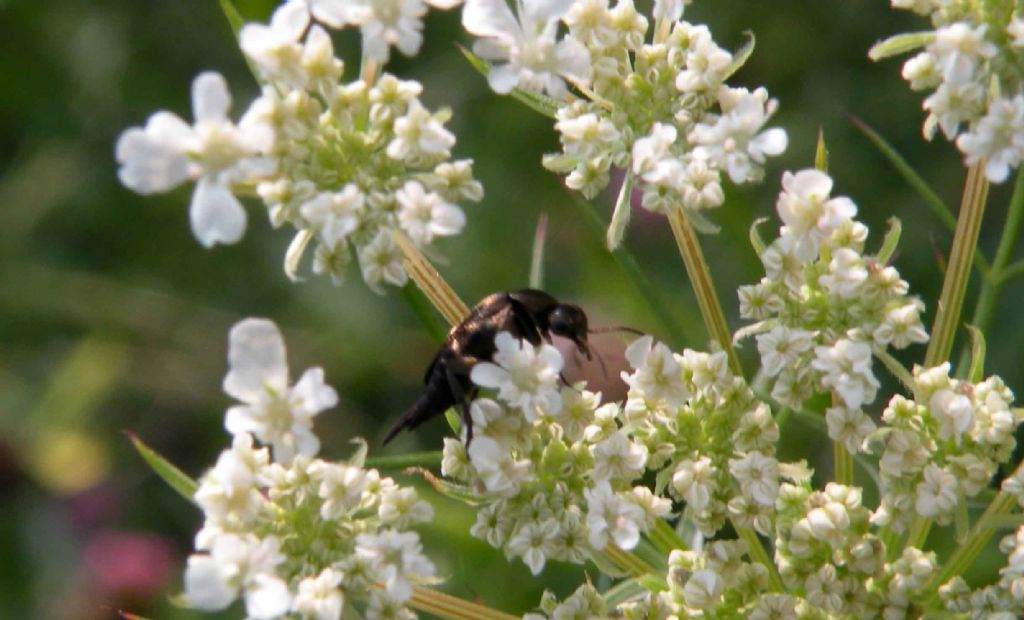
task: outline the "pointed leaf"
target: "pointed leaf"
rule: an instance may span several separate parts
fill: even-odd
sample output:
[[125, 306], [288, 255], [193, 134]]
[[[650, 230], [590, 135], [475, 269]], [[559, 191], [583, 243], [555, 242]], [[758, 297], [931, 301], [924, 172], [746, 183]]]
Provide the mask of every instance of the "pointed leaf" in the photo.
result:
[[968, 373], [968, 380], [974, 383], [982, 381], [984, 377], [984, 365], [987, 349], [985, 336], [979, 329], [972, 325], [965, 326], [971, 337], [971, 364]]
[[683, 208], [682, 213], [693, 229], [702, 234], [709, 234], [713, 235], [719, 233], [721, 229], [718, 225], [713, 223], [700, 212]]
[[815, 168], [820, 171], [828, 173], [828, 150], [825, 142], [823, 129], [819, 128], [818, 137], [815, 155]]
[[389, 470], [403, 470], [411, 467], [430, 468], [435, 468], [440, 467], [442, 460], [444, 454], [440, 451], [428, 451], [424, 452], [409, 453], [392, 456], [375, 457], [367, 458], [363, 467], [370, 469]]
[[732, 60], [726, 69], [723, 80], [727, 79], [744, 66], [754, 51], [756, 40], [754, 33], [748, 30], [743, 33], [747, 40], [744, 43], [732, 56]]
[[750, 228], [749, 233], [750, 242], [758, 257], [760, 258], [766, 248], [766, 245], [757, 228], [762, 224], [768, 221], [768, 218], [763, 217], [755, 219]]
[[889, 229], [884, 238], [882, 246], [876, 258], [879, 263], [884, 265], [889, 263], [898, 245], [902, 229], [901, 221], [896, 217], [892, 217], [888, 219]]
[[237, 37], [244, 24], [244, 19], [231, 0], [219, 0], [219, 5], [237, 39]]
[[349, 442], [355, 444], [357, 448], [353, 455], [347, 461], [349, 465], [360, 468], [365, 467], [368, 451], [368, 445], [365, 439], [361, 437], [356, 437]]
[[620, 246], [631, 217], [632, 205], [631, 201], [634, 177], [631, 166], [626, 171], [614, 209], [610, 224], [606, 234], [606, 245], [610, 251], [614, 251]]
[[150, 468], [172, 488], [189, 501], [195, 503], [194, 496], [198, 487], [197, 483], [174, 465], [150, 448], [138, 437], [129, 432], [129, 437], [137, 451]]
[[531, 257], [531, 263], [529, 279], [529, 287], [536, 289], [543, 289], [544, 259], [548, 217], [546, 212], [540, 215], [535, 231], [534, 240]]
[[904, 33], [895, 35], [876, 44], [869, 50], [868, 55], [871, 60], [876, 61], [897, 55], [903, 54], [923, 47], [935, 39], [935, 31], [924, 31], [926, 32], [908, 33]]

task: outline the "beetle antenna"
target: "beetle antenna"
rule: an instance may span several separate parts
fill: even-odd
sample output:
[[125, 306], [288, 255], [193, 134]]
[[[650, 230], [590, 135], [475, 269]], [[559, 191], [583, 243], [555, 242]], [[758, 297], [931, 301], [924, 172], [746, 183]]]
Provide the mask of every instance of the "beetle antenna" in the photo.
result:
[[638, 329], [626, 326], [612, 326], [608, 327], [589, 329], [588, 333], [594, 334], [598, 333], [621, 332], [626, 332], [640, 336], [646, 335], [645, 332]]

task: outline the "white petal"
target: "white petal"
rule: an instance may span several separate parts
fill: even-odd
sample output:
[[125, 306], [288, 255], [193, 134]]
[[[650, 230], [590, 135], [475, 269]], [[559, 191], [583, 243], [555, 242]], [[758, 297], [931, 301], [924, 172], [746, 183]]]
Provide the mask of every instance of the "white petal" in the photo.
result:
[[471, 33], [480, 36], [502, 38], [512, 40], [516, 38], [520, 30], [519, 25], [516, 20], [505, 0], [467, 0], [463, 8], [462, 21], [464, 28]]
[[189, 162], [182, 152], [157, 141], [141, 128], [135, 127], [124, 131], [119, 138], [115, 150], [116, 159], [122, 165], [118, 173], [121, 181], [126, 187], [141, 194], [148, 194], [168, 191], [189, 178]]
[[197, 123], [204, 122], [218, 123], [226, 120], [231, 101], [226, 81], [218, 72], [204, 72], [195, 78], [192, 85], [192, 97], [193, 115]]
[[482, 362], [473, 366], [471, 373], [471, 380], [476, 384], [482, 387], [496, 388], [508, 381], [508, 372], [495, 364], [487, 362]]
[[254, 620], [272, 620], [284, 615], [289, 609], [291, 602], [291, 596], [286, 583], [279, 578], [266, 574], [261, 574], [256, 576], [248, 586], [245, 593], [245, 605], [248, 616]]
[[520, 16], [525, 24], [527, 21], [534, 22], [540, 22], [544, 23], [561, 18], [569, 9], [575, 0], [523, 0], [522, 5], [523, 15]]
[[462, 4], [462, 0], [426, 0], [428, 5], [438, 9], [447, 10], [455, 7]]
[[497, 93], [502, 94], [506, 94], [510, 92], [518, 85], [519, 79], [519, 72], [516, 67], [510, 64], [493, 66], [488, 74], [488, 82], [492, 89]]
[[432, 218], [431, 227], [434, 233], [440, 235], [453, 235], [457, 234], [464, 228], [466, 221], [465, 215], [461, 209], [456, 206], [447, 203], [443, 203], [432, 210]]
[[282, 393], [287, 387], [288, 373], [285, 345], [280, 332], [274, 323], [266, 319], [249, 318], [238, 323], [230, 330], [229, 339], [228, 364], [230, 369], [223, 382], [224, 392], [242, 402], [253, 403], [267, 386]]
[[646, 363], [646, 357], [652, 346], [653, 342], [653, 336], [647, 335], [639, 338], [628, 346], [625, 352], [625, 356], [631, 367], [635, 369], [641, 368]]
[[250, 433], [261, 435], [266, 429], [264, 423], [260, 422], [256, 419], [252, 408], [248, 406], [240, 405], [229, 408], [225, 416], [224, 424], [227, 431], [233, 435], [241, 433]]
[[194, 555], [189, 558], [184, 577], [185, 594], [190, 605], [196, 608], [206, 610], [217, 610], [226, 608], [235, 598], [237, 593], [227, 582], [228, 575], [224, 567], [210, 556], [206, 555]]
[[752, 143], [752, 147], [767, 155], [778, 155], [786, 150], [788, 143], [788, 136], [785, 130], [780, 128], [770, 128], [753, 139]]
[[297, 41], [301, 37], [309, 22], [309, 9], [303, 2], [290, 2], [281, 6], [273, 13], [270, 24], [271, 28], [281, 37], [289, 41]]
[[313, 16], [319, 21], [333, 28], [341, 28], [352, 21], [351, 16], [351, 12], [348, 7], [350, 0], [311, 0], [311, 5], [310, 10]]
[[335, 406], [339, 400], [335, 390], [324, 382], [324, 372], [321, 367], [308, 368], [292, 389], [292, 395], [302, 399], [304, 409], [310, 413], [315, 413]]
[[245, 211], [241, 204], [230, 191], [228, 187], [205, 177], [200, 179], [193, 194], [190, 210], [190, 216], [192, 231], [201, 244], [208, 248], [218, 243], [231, 244], [240, 240], [244, 233], [247, 219]]

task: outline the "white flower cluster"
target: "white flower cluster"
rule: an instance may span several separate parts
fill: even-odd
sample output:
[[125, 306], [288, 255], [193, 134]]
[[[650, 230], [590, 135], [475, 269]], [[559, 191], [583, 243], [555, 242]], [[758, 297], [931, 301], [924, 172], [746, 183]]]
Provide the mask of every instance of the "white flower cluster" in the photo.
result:
[[698, 528], [704, 536], [711, 537], [730, 517], [735, 525], [750, 526], [768, 536], [771, 531], [771, 517], [777, 496], [782, 467], [775, 457], [775, 445], [780, 434], [769, 407], [755, 400], [744, 380], [731, 374], [725, 352], [703, 353], [687, 349], [681, 354], [674, 353], [665, 345], [645, 335], [626, 349], [626, 357], [634, 372], [623, 376], [630, 388], [624, 411], [626, 428], [649, 452], [648, 468], [659, 472], [656, 489], [666, 489], [672, 497], [686, 504], [681, 516]]
[[[999, 377], [994, 376], [977, 383], [951, 378], [949, 363], [926, 369], [918, 367], [914, 368], [914, 400], [895, 395], [882, 415], [885, 426], [877, 431], [872, 439], [880, 456], [879, 470], [883, 493], [880, 506], [872, 518], [873, 522], [902, 533], [914, 517], [930, 518], [940, 523], [950, 523], [958, 505], [987, 487], [999, 464], [1009, 460], [1016, 445], [1014, 433], [1024, 419], [1024, 410], [1009, 407], [1015, 397]], [[1007, 478], [1007, 484], [1012, 486], [1014, 478]]]
[[496, 339], [497, 352], [493, 362], [477, 363], [470, 376], [477, 385], [496, 390], [496, 398], [477, 398], [471, 405], [474, 434], [468, 450], [456, 439], [445, 440], [442, 474], [469, 485], [466, 491], [479, 497], [482, 507], [470, 533], [505, 551], [507, 556], [521, 558], [536, 575], [549, 559], [580, 563], [611, 544], [627, 551], [634, 548], [655, 519], [667, 515], [671, 502], [653, 495], [647, 487], [632, 485], [645, 472], [648, 456], [645, 446], [633, 441], [620, 426], [622, 415], [618, 404], [599, 405], [601, 395], [558, 384], [563, 361], [558, 351], [546, 343], [536, 347], [502, 332]]
[[834, 405], [827, 413], [830, 438], [843, 443], [852, 452], [858, 451], [875, 426], [861, 409], [875, 400], [879, 383], [872, 370], [872, 352], [891, 346], [900, 349], [929, 339], [920, 318], [924, 303], [908, 294], [909, 287], [892, 265], [885, 265], [887, 258], [863, 254], [869, 229], [854, 219], [858, 208], [848, 197], [831, 197], [832, 179], [821, 171], [811, 169], [784, 173], [776, 209], [783, 224], [778, 238], [759, 253], [767, 275], [757, 284], [739, 287], [740, 315], [759, 322], [742, 330], [739, 335], [755, 334], [764, 374], [773, 380], [772, 396], [779, 402], [797, 409], [816, 392], [834, 393]]
[[[544, 166], [567, 175], [566, 184], [591, 198], [608, 185], [612, 166], [629, 171], [643, 191], [643, 206], [660, 213], [683, 207], [688, 213], [719, 206], [724, 199], [720, 181], [723, 171], [737, 184], [761, 179], [765, 157], [782, 153], [788, 141], [782, 128], [763, 129], [777, 106], [762, 87], [753, 91], [727, 87], [723, 83], [741, 62], [715, 44], [707, 27], [682, 21], [683, 2], [655, 2], [654, 41], [647, 42], [648, 19], [637, 11], [632, 0], [619, 0], [613, 8], [607, 0], [523, 0], [517, 21], [502, 0], [467, 0], [463, 14], [466, 30], [483, 38], [473, 47], [481, 57], [497, 62], [488, 75], [495, 91], [506, 94], [514, 88], [548, 91], [557, 110], [555, 126], [562, 142], [562, 153], [545, 156]], [[568, 34], [558, 40], [559, 25], [567, 26]], [[576, 95], [567, 89], [564, 79], [576, 87]]]
[[928, 113], [924, 126], [924, 135], [930, 139], [939, 127], [948, 140], [955, 140], [968, 166], [984, 161], [986, 177], [993, 182], [1002, 182], [1024, 159], [1024, 77], [1020, 70], [1024, 60], [1024, 17], [1018, 4], [1015, 10], [1009, 1], [996, 10], [981, 2], [950, 2], [942, 0], [892, 0], [892, 6], [929, 16], [935, 30], [929, 33], [923, 50], [904, 64], [902, 74], [913, 90], [932, 91], [924, 100], [923, 107]]
[[370, 83], [360, 80], [342, 83], [343, 63], [335, 57], [330, 34], [311, 20], [310, 13], [328, 25], [360, 24], [371, 41], [413, 52], [419, 44], [406, 46], [402, 37], [392, 40], [390, 26], [371, 26], [379, 19], [398, 19], [394, 28], [419, 35], [419, 17], [408, 23], [402, 12], [423, 6], [418, 0], [400, 2], [393, 13], [381, 2], [352, 3], [329, 0], [298, 0], [279, 7], [268, 24], [250, 23], [240, 31], [240, 46], [261, 79], [263, 91], [235, 126], [227, 117], [230, 99], [224, 79], [217, 73], [202, 73], [193, 84], [194, 127], [167, 111], [154, 114], [144, 127], [124, 131], [116, 147], [122, 183], [141, 194], [166, 191], [189, 179], [197, 180], [190, 211], [193, 231], [203, 246], [237, 242], [245, 232], [246, 214], [236, 195], [259, 195], [275, 227], [289, 224], [298, 231], [285, 260], [285, 271], [294, 278], [305, 249], [315, 241], [313, 270], [340, 282], [353, 254], [358, 258], [366, 284], [379, 292], [383, 283], [401, 287], [408, 280], [390, 231], [401, 230], [418, 246], [428, 246], [435, 238], [460, 233], [466, 221], [458, 201], [482, 199], [482, 186], [473, 178], [471, 160], [450, 161], [455, 138], [444, 126], [450, 112], [429, 112], [420, 102], [421, 84], [381, 74]]
[[[432, 508], [409, 487], [402, 487], [363, 465], [365, 446], [348, 462], [329, 462], [315, 457], [319, 445], [309, 428], [309, 416], [337, 401], [333, 390], [323, 384], [320, 369], [308, 370], [298, 385], [288, 388], [280, 334], [270, 321], [249, 319], [237, 325], [231, 332], [230, 371], [225, 380], [225, 391], [247, 404], [228, 411], [225, 424], [235, 434], [232, 448], [222, 451], [215, 465], [201, 477], [195, 497], [206, 519], [195, 540], [196, 553], [189, 557], [185, 574], [185, 598], [190, 606], [204, 610], [222, 610], [241, 597], [248, 619], [301, 618], [305, 620], [340, 620], [344, 606], [362, 606], [366, 618], [415, 618], [406, 605], [415, 584], [432, 582], [436, 569], [424, 555], [418, 535], [407, 528], [432, 519]], [[254, 437], [274, 448], [259, 447]]]

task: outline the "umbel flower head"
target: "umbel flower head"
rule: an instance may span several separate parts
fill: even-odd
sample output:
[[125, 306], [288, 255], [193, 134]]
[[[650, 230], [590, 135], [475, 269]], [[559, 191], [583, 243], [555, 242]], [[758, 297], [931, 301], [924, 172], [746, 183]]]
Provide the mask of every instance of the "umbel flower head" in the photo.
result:
[[415, 618], [405, 606], [415, 584], [433, 582], [435, 566], [424, 556], [419, 537], [409, 527], [432, 519], [432, 508], [409, 487], [399, 487], [393, 480], [365, 467], [366, 442], [347, 463], [315, 459], [318, 443], [309, 426], [308, 416], [337, 402], [333, 389], [323, 384], [320, 369], [309, 370], [295, 387], [288, 387], [283, 345], [277, 327], [263, 319], [247, 319], [232, 328], [225, 392], [247, 403], [229, 410], [225, 424], [234, 434], [232, 447], [222, 452], [215, 465], [200, 478], [195, 497], [206, 519], [195, 540], [196, 553], [189, 557], [185, 574], [185, 599], [191, 606], [205, 610], [223, 609], [242, 598], [248, 619], [261, 620], [284, 618], [338, 620], [345, 606], [361, 607], [366, 618]]
[[[874, 402], [880, 384], [873, 371], [873, 356], [890, 346], [900, 349], [929, 339], [920, 318], [924, 303], [908, 294], [909, 286], [887, 262], [889, 256], [864, 254], [869, 229], [854, 219], [858, 208], [847, 196], [831, 197], [832, 179], [818, 169], [784, 173], [776, 208], [782, 223], [777, 240], [758, 250], [767, 275], [757, 284], [739, 287], [740, 315], [759, 322], [738, 332], [737, 338], [755, 334], [764, 374], [773, 381], [772, 396], [781, 403], [798, 409], [813, 393], [833, 393], [833, 407], [826, 413], [830, 437], [854, 452], [861, 449], [874, 424], [861, 408]], [[885, 251], [891, 253], [897, 240], [893, 236]]]
[[[734, 56], [717, 45], [706, 27], [681, 21], [683, 2], [655, 2], [653, 40], [647, 42], [649, 19], [636, 11], [632, 0], [621, 0], [613, 7], [605, 0], [528, 0], [518, 4], [519, 14], [514, 17], [503, 0], [467, 0], [463, 15], [465, 29], [481, 38], [473, 48], [480, 57], [494, 62], [487, 77], [494, 91], [507, 94], [514, 88], [546, 92], [552, 99], [541, 98], [554, 114], [563, 152], [546, 156], [543, 165], [566, 176], [566, 185], [590, 198], [609, 185], [611, 168], [623, 169], [628, 178], [621, 191], [626, 199], [634, 185], [643, 193], [643, 207], [662, 214], [680, 208], [699, 222], [698, 212], [722, 204], [721, 176], [726, 173], [735, 184], [760, 180], [766, 157], [781, 154], [788, 142], [783, 129], [765, 127], [777, 104], [762, 87], [753, 90], [726, 87], [725, 80], [742, 65], [745, 55]], [[560, 25], [569, 31], [559, 38]]]
[[890, 55], [889, 46], [905, 52], [909, 44], [923, 50], [903, 64], [902, 75], [914, 91], [930, 91], [921, 106], [928, 113], [924, 123], [924, 136], [930, 140], [939, 128], [947, 139], [956, 142], [968, 166], [984, 161], [986, 177], [993, 182], [1003, 182], [1024, 158], [1024, 74], [1019, 70], [1024, 62], [1024, 14], [1019, 3], [953, 2], [929, 0], [891, 0], [894, 8], [910, 10], [930, 18], [934, 31], [900, 35], [878, 45], [871, 53], [877, 58]]
[[384, 56], [392, 43], [409, 54], [418, 50], [423, 4], [417, 0], [396, 3], [410, 16], [392, 16], [380, 2], [351, 3], [328, 0], [293, 0], [276, 9], [269, 24], [249, 23], [239, 32], [240, 45], [262, 82], [262, 95], [252, 102], [237, 127], [226, 118], [229, 96], [222, 76], [202, 73], [193, 85], [194, 128], [167, 112], [155, 113], [145, 127], [125, 130], [116, 149], [123, 184], [140, 193], [164, 192], [189, 179], [198, 181], [191, 208], [193, 231], [203, 245], [238, 242], [245, 230], [246, 214], [237, 196], [258, 196], [266, 207], [273, 227], [289, 225], [297, 232], [285, 258], [285, 272], [294, 279], [306, 251], [313, 251], [313, 271], [340, 282], [353, 257], [358, 260], [365, 282], [378, 293], [384, 285], [403, 286], [408, 279], [391, 233], [401, 231], [418, 247], [430, 245], [436, 238], [460, 233], [466, 221], [458, 202], [482, 199], [482, 186], [473, 177], [471, 160], [450, 160], [455, 138], [444, 126], [451, 112], [427, 110], [420, 101], [421, 84], [370, 71], [366, 80], [342, 81], [344, 64], [335, 57], [331, 37], [311, 16], [330, 26], [360, 25], [373, 53]]

